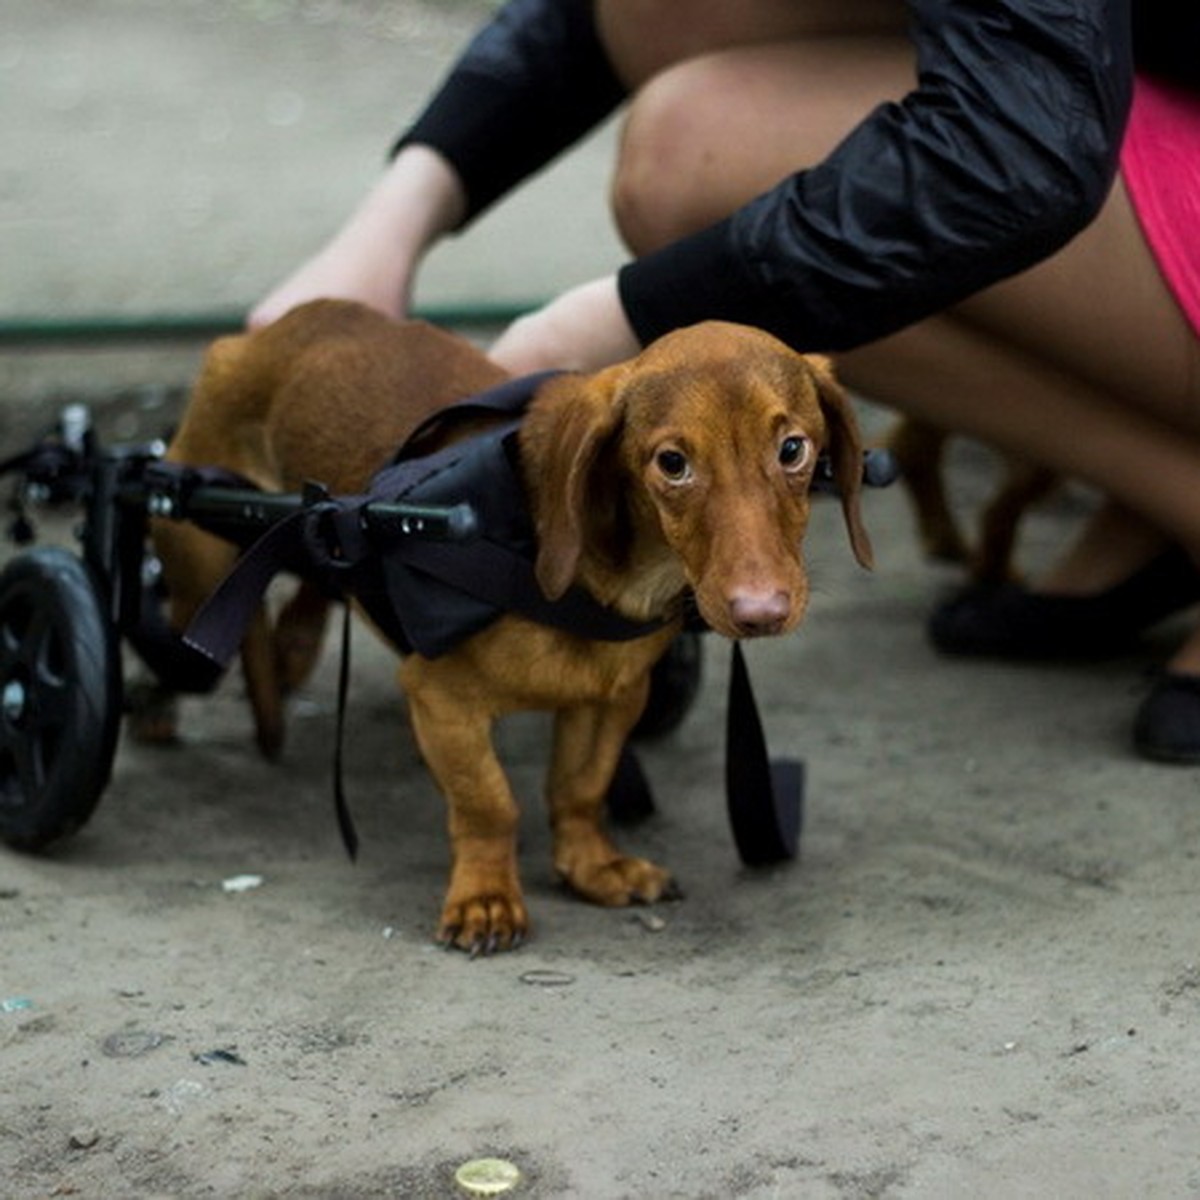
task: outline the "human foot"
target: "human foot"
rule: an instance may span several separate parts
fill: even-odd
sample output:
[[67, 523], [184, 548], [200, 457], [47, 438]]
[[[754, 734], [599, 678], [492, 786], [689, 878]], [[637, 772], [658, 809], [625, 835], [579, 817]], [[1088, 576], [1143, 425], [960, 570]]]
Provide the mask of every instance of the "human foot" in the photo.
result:
[[[1032, 591], [1014, 583], [972, 586], [936, 608], [927, 629], [934, 646], [946, 654], [1032, 660], [1101, 658], [1123, 651], [1147, 628], [1200, 601], [1200, 574], [1190, 557], [1177, 547], [1160, 554], [1123, 581], [1090, 595]], [[1200, 673], [1200, 642], [1198, 638], [1193, 654], [1172, 667]]]

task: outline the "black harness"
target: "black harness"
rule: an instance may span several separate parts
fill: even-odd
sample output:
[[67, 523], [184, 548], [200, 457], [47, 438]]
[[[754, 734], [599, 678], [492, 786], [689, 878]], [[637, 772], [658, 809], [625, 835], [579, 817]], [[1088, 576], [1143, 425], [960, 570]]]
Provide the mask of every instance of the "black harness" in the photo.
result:
[[[364, 495], [348, 497], [320, 496], [302, 510], [269, 529], [243, 556], [184, 634], [187, 643], [221, 665], [229, 664], [270, 579], [281, 570], [294, 570], [339, 596], [353, 596], [399, 652], [438, 658], [506, 612], [597, 640], [621, 641], [644, 636], [661, 626], [661, 622], [635, 622], [600, 604], [587, 592], [575, 586], [557, 601], [546, 600], [534, 577], [536, 538], [527, 508], [515, 451], [520, 421], [536, 389], [552, 372], [512, 380], [432, 414], [413, 431], [391, 461], [373, 476]], [[411, 537], [372, 518], [370, 506], [379, 500], [415, 506], [461, 506], [464, 527], [455, 538]], [[497, 415], [507, 418], [500, 426], [423, 455], [420, 446], [471, 419]]]
[[[310, 486], [303, 506], [273, 525], [246, 549], [231, 572], [198, 611], [182, 638], [189, 657], [220, 671], [232, 660], [273, 576], [291, 570], [342, 598], [353, 596], [399, 652], [437, 657], [508, 612], [594, 640], [630, 640], [660, 629], [663, 622], [635, 622], [602, 605], [578, 586], [556, 601], [547, 600], [534, 578], [536, 539], [526, 504], [516, 453], [517, 430], [531, 397], [551, 372], [514, 380], [438, 411], [414, 430], [390, 463], [377, 472], [363, 495], [337, 498]], [[794, 760], [770, 761], [741, 648], [735, 641], [728, 699], [726, 785], [730, 820], [742, 860], [757, 865], [794, 857], [801, 825], [803, 764]], [[372, 516], [372, 503], [403, 501], [410, 514], [398, 520], [421, 522], [411, 508], [459, 506], [459, 536], [447, 539], [403, 536], [420, 530], [389, 528]], [[348, 682], [349, 608], [343, 624], [335, 763], [335, 802], [343, 839], [353, 858], [358, 841], [342, 792], [341, 751]], [[641, 769], [627, 746], [609, 801], [613, 808], [635, 813], [653, 807]], [[498, 427], [424, 455], [420, 451], [430, 438], [481, 414], [506, 417]], [[238, 540], [233, 528], [206, 524], [210, 530]]]

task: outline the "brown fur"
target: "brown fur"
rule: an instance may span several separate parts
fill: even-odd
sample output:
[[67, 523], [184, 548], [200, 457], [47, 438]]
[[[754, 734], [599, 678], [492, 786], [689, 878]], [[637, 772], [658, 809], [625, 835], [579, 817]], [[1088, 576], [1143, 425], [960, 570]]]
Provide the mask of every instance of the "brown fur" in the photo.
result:
[[995, 583], [1016, 577], [1015, 552], [1020, 520], [1030, 506], [1047, 496], [1059, 482], [1053, 471], [1010, 456], [1005, 457], [1005, 474], [998, 488], [980, 514], [978, 534], [974, 540], [965, 537], [945, 493], [944, 456], [949, 433], [923, 422], [905, 417], [894, 426], [887, 441], [900, 466], [901, 476], [914, 509], [921, 546], [929, 558], [965, 564], [972, 582]]
[[[540, 387], [520, 433], [520, 456], [539, 539], [537, 580], [551, 598], [576, 582], [630, 618], [670, 618], [661, 630], [627, 643], [594, 642], [506, 615], [441, 658], [406, 656], [398, 669], [420, 750], [448, 802], [453, 871], [438, 928], [440, 940], [476, 952], [514, 946], [529, 929], [516, 862], [517, 805], [491, 743], [492, 724], [502, 713], [533, 707], [557, 712], [547, 785], [556, 870], [575, 891], [605, 906], [654, 901], [673, 892], [667, 870], [617, 851], [602, 827], [603, 802], [624, 743], [646, 702], [650, 669], [677, 631], [681, 602], [690, 588], [707, 623], [730, 638], [785, 633], [802, 619], [809, 591], [800, 548], [809, 517], [809, 479], [819, 449], [833, 454], [853, 551], [868, 566], [871, 549], [859, 515], [861, 444], [852, 409], [823, 359], [800, 356], [764, 333], [712, 322], [667, 336], [629, 362], [596, 373], [559, 375]], [[355, 304], [319, 300], [258, 332], [216, 342], [167, 455], [171, 460], [231, 467], [269, 490], [298, 490], [307, 479], [323, 482], [334, 493], [355, 493], [429, 411], [500, 381], [503, 373], [468, 342], [419, 322], [396, 323]], [[242, 659], [260, 747], [273, 756], [283, 743], [283, 695], [312, 669], [319, 646], [326, 605], [303, 584], [274, 624], [262, 612], [244, 640]], [[159, 522], [154, 533], [167, 578], [174, 626], [181, 629], [234, 561], [233, 548], [190, 525]], [[807, 439], [808, 459], [799, 469], [785, 470], [779, 448], [790, 434]]]

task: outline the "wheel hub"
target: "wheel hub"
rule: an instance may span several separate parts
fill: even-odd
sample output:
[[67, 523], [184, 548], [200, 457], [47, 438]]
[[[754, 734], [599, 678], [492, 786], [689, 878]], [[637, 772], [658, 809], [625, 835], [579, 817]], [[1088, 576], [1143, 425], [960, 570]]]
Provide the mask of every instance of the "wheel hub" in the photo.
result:
[[7, 682], [0, 693], [0, 709], [5, 719], [14, 724], [18, 723], [25, 714], [27, 702], [27, 691], [21, 680], [13, 678]]

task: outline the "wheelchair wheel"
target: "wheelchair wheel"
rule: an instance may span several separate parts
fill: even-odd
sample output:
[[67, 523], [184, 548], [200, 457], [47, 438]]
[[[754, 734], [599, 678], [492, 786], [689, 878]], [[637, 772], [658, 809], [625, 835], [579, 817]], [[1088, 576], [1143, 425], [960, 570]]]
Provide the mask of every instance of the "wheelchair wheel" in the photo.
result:
[[74, 832], [88, 820], [110, 777], [121, 711], [118, 634], [104, 611], [87, 566], [70, 552], [54, 547], [39, 547], [13, 557], [0, 574], [0, 839], [21, 850], [37, 850]]

